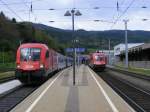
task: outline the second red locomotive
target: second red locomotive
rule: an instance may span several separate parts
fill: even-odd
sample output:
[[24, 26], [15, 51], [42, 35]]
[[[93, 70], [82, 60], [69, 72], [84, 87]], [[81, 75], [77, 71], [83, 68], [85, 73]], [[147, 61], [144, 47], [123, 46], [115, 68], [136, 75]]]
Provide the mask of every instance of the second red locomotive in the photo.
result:
[[16, 73], [16, 78], [20, 80], [21, 82], [26, 83], [35, 83], [39, 82], [40, 83], [45, 81], [48, 77], [50, 73], [56, 72], [56, 71], [64, 68], [67, 66], [71, 66], [71, 58], [64, 56], [58, 53], [52, 49], [49, 49], [45, 44], [35, 43], [26, 43], [28, 44], [23, 44], [18, 48], [16, 58], [16, 66], [17, 64]]
[[91, 53], [90, 55], [90, 59], [89, 66], [92, 68], [97, 71], [103, 71], [105, 68], [107, 60], [105, 54], [101, 52], [97, 52], [95, 53]]

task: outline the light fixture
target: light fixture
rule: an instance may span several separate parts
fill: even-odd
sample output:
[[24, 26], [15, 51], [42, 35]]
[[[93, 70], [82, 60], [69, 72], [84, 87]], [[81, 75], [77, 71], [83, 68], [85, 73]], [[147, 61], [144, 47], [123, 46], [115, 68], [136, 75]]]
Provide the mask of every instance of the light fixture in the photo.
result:
[[52, 8], [51, 8], [48, 10], [56, 10]]
[[65, 11], [67, 12], [63, 15], [66, 16], [71, 16], [71, 13], [69, 11]]
[[81, 16], [82, 15], [78, 9], [75, 14], [77, 16]]

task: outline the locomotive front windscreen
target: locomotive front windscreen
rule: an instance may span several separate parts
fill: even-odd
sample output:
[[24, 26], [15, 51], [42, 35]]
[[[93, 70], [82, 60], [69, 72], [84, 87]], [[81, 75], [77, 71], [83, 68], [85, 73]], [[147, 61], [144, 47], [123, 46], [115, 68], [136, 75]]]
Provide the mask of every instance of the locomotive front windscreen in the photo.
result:
[[104, 57], [99, 55], [96, 55], [95, 58], [96, 61], [102, 61]]
[[22, 48], [20, 52], [21, 57], [20, 55], [21, 62], [22, 61], [30, 61], [28, 60], [33, 61], [39, 61], [40, 59], [41, 49], [37, 48]]

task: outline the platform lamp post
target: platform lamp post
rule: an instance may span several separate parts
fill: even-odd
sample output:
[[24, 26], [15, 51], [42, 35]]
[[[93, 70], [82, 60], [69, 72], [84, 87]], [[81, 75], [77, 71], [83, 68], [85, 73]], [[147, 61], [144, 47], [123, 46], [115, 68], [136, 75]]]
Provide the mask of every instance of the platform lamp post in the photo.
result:
[[129, 20], [123, 20], [123, 21], [125, 25], [125, 68], [128, 68], [128, 41], [127, 28], [127, 24]]
[[[74, 38], [74, 17], [77, 16], [81, 16], [82, 14], [78, 11], [80, 10], [76, 10], [74, 7], [70, 12], [69, 10], [67, 11], [66, 12], [64, 15], [65, 16], [72, 16], [72, 38]], [[75, 66], [76, 61], [75, 63], [76, 60], [75, 57], [76, 57], [76, 53], [75, 48], [76, 38], [73, 42], [73, 53], [74, 51], [73, 55], [74, 54], [73, 58], [74, 56], [73, 61], [73, 85], [75, 85], [75, 68], [76, 70]]]
[[111, 42], [111, 41], [112, 40], [108, 39], [108, 45], [109, 53], [108, 62], [109, 66], [111, 64], [111, 60], [110, 56], [111, 44], [110, 46]]

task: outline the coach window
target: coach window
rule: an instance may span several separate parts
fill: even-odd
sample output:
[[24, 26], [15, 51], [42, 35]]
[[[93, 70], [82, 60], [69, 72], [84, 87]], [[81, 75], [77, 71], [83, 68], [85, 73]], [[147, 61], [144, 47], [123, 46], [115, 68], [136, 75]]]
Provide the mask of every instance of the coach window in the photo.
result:
[[49, 51], [46, 51], [46, 58], [49, 58]]

